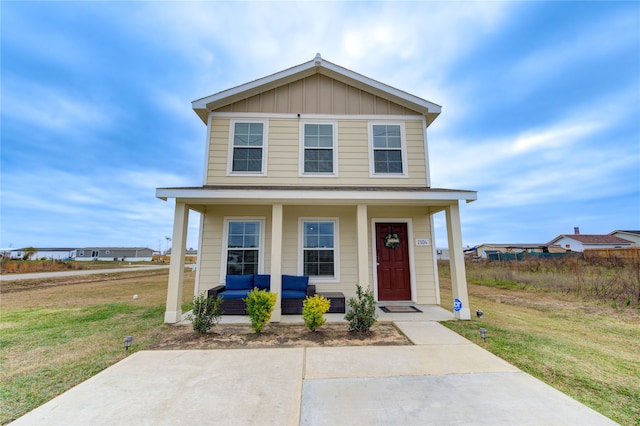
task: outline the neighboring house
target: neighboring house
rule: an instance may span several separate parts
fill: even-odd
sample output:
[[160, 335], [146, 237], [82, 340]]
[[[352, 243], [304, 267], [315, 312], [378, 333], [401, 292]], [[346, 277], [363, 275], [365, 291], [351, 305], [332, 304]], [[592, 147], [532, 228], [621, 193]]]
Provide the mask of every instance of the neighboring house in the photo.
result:
[[129, 261], [151, 261], [153, 257], [153, 250], [145, 247], [85, 247], [87, 248], [76, 249], [74, 258], [78, 261], [89, 261], [93, 260], [110, 261], [120, 261], [124, 260]]
[[436, 249], [437, 260], [449, 260], [449, 249], [447, 248], [443, 248], [439, 249]]
[[[186, 262], [193, 263], [197, 262], [197, 257], [198, 253], [197, 250], [193, 249], [194, 248], [190, 248], [185, 250], [185, 258]], [[171, 248], [170, 248], [165, 252], [165, 257], [168, 257], [170, 260], [171, 254]]]
[[508, 244], [488, 243], [484, 243], [465, 250], [465, 255], [476, 256], [476, 257], [487, 258], [488, 255], [493, 253], [514, 254], [525, 252], [526, 253], [550, 253], [565, 252], [565, 250], [556, 245], [539, 244], [539, 243], [526, 244], [512, 243]]
[[[69, 259], [73, 257], [74, 248], [35, 248], [36, 250], [30, 258], [32, 260], [46, 259], [55, 260], [60, 260]], [[18, 249], [13, 249], [11, 252], [10, 257], [16, 259], [21, 259], [24, 257], [26, 248], [22, 248]]]
[[574, 228], [574, 234], [564, 234], [558, 236], [548, 243], [549, 245], [553, 244], [558, 245], [568, 251], [581, 252], [587, 249], [627, 248], [634, 247], [634, 243], [616, 236], [610, 235], [593, 235], [581, 234], [578, 228]]
[[610, 233], [609, 235], [624, 239], [633, 243], [635, 247], [640, 247], [640, 230], [617, 230]]
[[440, 304], [440, 296], [434, 240], [433, 214], [445, 211], [453, 293], [463, 303], [455, 317], [470, 319], [459, 213], [459, 201], [472, 202], [478, 197], [475, 191], [431, 188], [426, 130], [442, 111], [440, 106], [326, 61], [317, 55], [314, 60], [192, 102], [192, 107], [207, 128], [203, 186], [182, 188], [158, 188], [155, 195], [162, 200], [176, 199], [172, 241], [175, 248], [170, 265], [165, 323], [177, 323], [183, 318], [181, 313], [186, 236], [190, 209], [201, 213], [195, 294], [225, 282], [226, 274], [270, 273], [272, 291], [279, 295], [271, 321], [280, 321], [281, 275], [308, 275], [319, 292], [339, 291], [353, 298], [357, 283], [372, 289], [378, 302], [402, 301], [423, 304]]

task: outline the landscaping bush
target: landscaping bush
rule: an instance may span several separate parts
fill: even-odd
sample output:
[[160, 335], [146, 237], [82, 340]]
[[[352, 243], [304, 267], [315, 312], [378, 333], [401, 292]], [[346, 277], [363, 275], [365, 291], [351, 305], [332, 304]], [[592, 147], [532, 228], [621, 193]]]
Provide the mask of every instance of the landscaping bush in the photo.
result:
[[303, 310], [302, 314], [305, 324], [311, 331], [315, 331], [326, 322], [324, 315], [330, 308], [330, 300], [316, 294], [312, 298], [307, 296], [303, 303]]
[[377, 317], [375, 312], [376, 306], [375, 300], [372, 289], [368, 288], [365, 292], [359, 284], [356, 284], [356, 298], [350, 298], [347, 303], [350, 308], [349, 312], [345, 315], [345, 319], [349, 322], [349, 331], [364, 332], [368, 332], [375, 322]]
[[191, 313], [186, 317], [192, 322], [193, 330], [200, 334], [205, 334], [220, 321], [221, 317], [220, 305], [223, 299], [219, 296], [215, 299], [211, 298], [204, 293], [194, 297], [192, 302], [193, 308]]
[[243, 299], [246, 304], [246, 308], [251, 321], [251, 327], [256, 333], [260, 333], [267, 322], [269, 322], [274, 307], [277, 299], [277, 294], [256, 288], [247, 294], [247, 298]]

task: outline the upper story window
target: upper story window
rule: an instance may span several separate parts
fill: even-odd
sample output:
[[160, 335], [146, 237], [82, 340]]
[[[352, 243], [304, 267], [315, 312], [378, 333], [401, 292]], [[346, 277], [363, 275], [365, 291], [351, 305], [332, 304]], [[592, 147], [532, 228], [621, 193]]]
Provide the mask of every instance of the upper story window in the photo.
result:
[[302, 138], [301, 157], [301, 174], [308, 175], [335, 175], [337, 168], [336, 139], [335, 134], [335, 125], [332, 123], [303, 123], [301, 129]]
[[376, 175], [395, 176], [402, 177], [406, 176], [406, 156], [404, 130], [403, 124], [396, 124], [372, 123], [370, 126], [370, 146], [372, 163], [371, 168], [372, 175]]
[[258, 121], [252, 122], [237, 121], [232, 123], [231, 134], [229, 172], [235, 174], [263, 174], [265, 169], [266, 129], [266, 123]]

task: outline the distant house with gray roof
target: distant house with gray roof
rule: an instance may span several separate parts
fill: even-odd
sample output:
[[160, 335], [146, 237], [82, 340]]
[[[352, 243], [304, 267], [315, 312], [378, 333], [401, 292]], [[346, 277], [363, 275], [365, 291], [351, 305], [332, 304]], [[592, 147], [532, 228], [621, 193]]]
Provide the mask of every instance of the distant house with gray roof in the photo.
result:
[[[48, 247], [42, 248], [36, 247], [33, 253], [30, 258], [33, 260], [41, 259], [58, 260], [62, 260], [72, 258], [75, 248], [64, 248]], [[9, 255], [5, 257], [9, 257], [13, 259], [20, 259], [24, 258], [27, 249], [31, 249], [26, 247], [24, 248], [10, 249]]]
[[86, 247], [84, 248], [76, 249], [73, 257], [78, 261], [89, 261], [93, 260], [110, 261], [152, 261], [153, 255], [153, 250], [146, 247]]

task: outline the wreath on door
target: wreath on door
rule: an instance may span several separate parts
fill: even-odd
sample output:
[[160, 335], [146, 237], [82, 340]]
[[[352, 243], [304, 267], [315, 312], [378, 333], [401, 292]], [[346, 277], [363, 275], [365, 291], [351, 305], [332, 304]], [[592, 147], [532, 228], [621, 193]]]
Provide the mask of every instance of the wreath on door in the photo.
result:
[[387, 234], [384, 238], [384, 243], [385, 247], [393, 249], [395, 249], [399, 246], [400, 242], [400, 237], [396, 234]]

